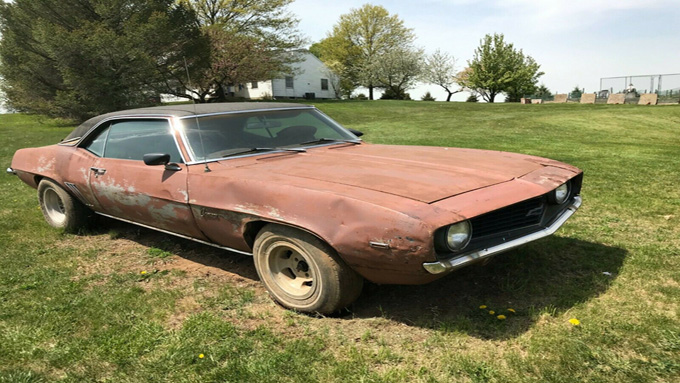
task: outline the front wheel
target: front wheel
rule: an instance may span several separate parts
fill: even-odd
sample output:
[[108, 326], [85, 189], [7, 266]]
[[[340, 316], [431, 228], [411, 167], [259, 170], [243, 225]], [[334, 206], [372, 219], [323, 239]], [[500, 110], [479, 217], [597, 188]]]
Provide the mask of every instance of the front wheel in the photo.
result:
[[293, 228], [269, 224], [261, 230], [254, 243], [254, 261], [259, 277], [273, 298], [285, 307], [303, 312], [329, 314], [336, 312], [350, 304], [360, 295], [363, 285], [363, 279], [343, 262], [331, 247], [311, 234]]
[[86, 225], [89, 214], [89, 209], [69, 194], [57, 184], [50, 180], [45, 179], [40, 181], [38, 188], [38, 197], [41, 209], [45, 219], [52, 227], [61, 228], [68, 232], [76, 232], [81, 229]]

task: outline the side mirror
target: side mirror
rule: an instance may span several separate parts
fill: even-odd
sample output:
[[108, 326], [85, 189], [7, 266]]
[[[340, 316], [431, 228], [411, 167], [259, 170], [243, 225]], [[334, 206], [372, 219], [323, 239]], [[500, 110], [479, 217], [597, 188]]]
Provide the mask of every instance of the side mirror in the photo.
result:
[[169, 154], [157, 153], [149, 153], [151, 154], [146, 154], [143, 156], [143, 160], [145, 164], [150, 166], [161, 165], [167, 165], [170, 161], [170, 156]]
[[348, 129], [351, 133], [358, 137], [360, 137], [364, 135], [364, 133], [360, 131], [353, 129], [349, 128], [351, 129]]

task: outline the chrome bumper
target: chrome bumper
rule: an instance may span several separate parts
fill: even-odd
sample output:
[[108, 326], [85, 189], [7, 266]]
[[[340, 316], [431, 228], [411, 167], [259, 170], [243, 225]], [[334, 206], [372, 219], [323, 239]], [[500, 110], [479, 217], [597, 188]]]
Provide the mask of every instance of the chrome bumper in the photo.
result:
[[9, 174], [15, 175], [17, 174], [15, 170], [10, 167], [8, 167], [6, 171]]
[[576, 196], [571, 203], [553, 223], [553, 224], [539, 231], [495, 246], [458, 256], [449, 260], [429, 263], [424, 263], [423, 266], [430, 274], [439, 274], [455, 270], [485, 258], [510, 250], [525, 244], [551, 235], [557, 231], [574, 213], [581, 206], [582, 200], [580, 196]]

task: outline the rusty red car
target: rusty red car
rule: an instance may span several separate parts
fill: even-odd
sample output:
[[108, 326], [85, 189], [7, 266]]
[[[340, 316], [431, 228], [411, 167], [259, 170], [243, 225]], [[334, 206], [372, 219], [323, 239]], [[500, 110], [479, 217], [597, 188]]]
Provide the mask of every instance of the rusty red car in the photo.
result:
[[54, 227], [76, 232], [94, 213], [243, 254], [252, 254], [258, 275], [271, 296], [283, 306], [304, 312], [333, 313], [349, 305], [360, 295], [364, 279], [379, 284], [421, 284], [431, 282], [452, 271], [554, 233], [581, 206], [582, 171], [570, 165], [541, 157], [495, 151], [440, 147], [377, 145], [360, 140], [361, 132], [345, 128], [312, 106], [288, 103], [219, 103], [212, 104], [167, 106], [127, 110], [102, 115], [84, 122], [60, 142], [50, 146], [17, 150], [8, 171], [38, 191], [39, 202], [46, 221]]

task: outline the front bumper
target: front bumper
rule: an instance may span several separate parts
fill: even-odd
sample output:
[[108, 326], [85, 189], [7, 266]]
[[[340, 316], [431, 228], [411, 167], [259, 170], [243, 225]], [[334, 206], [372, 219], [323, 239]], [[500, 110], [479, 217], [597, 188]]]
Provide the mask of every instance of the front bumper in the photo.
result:
[[513, 240], [494, 246], [458, 256], [448, 260], [428, 263], [424, 263], [423, 266], [430, 274], [439, 274], [452, 271], [476, 262], [482, 259], [510, 250], [525, 244], [551, 235], [557, 231], [574, 213], [581, 206], [582, 200], [580, 196], [575, 196], [571, 203], [551, 225], [541, 230]]

